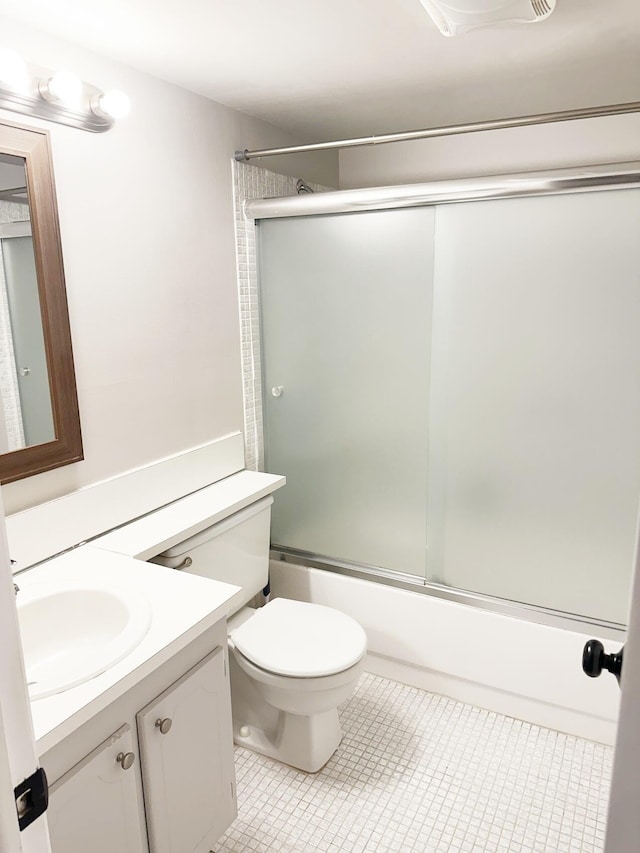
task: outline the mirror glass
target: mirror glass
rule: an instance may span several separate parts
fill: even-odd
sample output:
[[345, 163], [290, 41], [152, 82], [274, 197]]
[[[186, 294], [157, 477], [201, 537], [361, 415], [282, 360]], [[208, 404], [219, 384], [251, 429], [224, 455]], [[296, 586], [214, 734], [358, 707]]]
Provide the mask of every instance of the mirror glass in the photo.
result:
[[24, 158], [0, 154], [0, 454], [52, 441], [55, 436], [35, 259]]
[[53, 174], [48, 132], [0, 123], [0, 482], [6, 483], [83, 459], [78, 406]]

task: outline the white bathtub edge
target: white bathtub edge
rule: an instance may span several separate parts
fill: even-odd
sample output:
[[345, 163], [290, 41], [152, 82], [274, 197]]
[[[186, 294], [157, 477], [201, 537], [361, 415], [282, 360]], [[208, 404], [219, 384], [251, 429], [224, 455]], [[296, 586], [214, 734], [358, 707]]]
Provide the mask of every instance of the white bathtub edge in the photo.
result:
[[524, 621], [424, 595], [326, 571], [271, 560], [270, 569], [272, 594], [335, 607], [357, 619], [367, 632], [369, 644], [369, 672], [555, 730], [610, 745], [614, 744], [620, 692], [615, 679], [607, 674], [592, 681], [581, 672], [580, 656], [586, 635]]

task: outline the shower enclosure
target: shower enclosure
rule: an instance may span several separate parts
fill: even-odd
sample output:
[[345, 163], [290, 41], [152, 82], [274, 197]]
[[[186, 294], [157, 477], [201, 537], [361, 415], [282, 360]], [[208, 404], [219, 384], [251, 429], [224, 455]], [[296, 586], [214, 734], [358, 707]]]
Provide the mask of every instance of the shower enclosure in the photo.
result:
[[602, 182], [594, 191], [578, 191], [529, 196], [523, 180], [522, 197], [455, 202], [441, 194], [438, 203], [401, 207], [398, 200], [372, 201], [375, 210], [282, 217], [282, 207], [256, 204], [261, 310], [266, 470], [287, 475], [287, 487], [278, 495], [273, 514], [272, 549], [289, 559], [550, 621], [572, 619], [612, 627], [626, 623], [640, 490], [640, 197], [635, 176], [627, 185]]

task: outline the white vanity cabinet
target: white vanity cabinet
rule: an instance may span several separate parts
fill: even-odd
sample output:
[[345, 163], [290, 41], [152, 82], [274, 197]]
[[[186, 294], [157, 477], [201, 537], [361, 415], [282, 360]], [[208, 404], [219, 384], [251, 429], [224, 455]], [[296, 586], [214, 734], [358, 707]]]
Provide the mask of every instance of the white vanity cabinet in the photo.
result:
[[[102, 712], [96, 720], [61, 743], [42, 763], [50, 777], [58, 779], [51, 787], [49, 812], [52, 853], [203, 853], [208, 853], [236, 816], [235, 781], [229, 678], [226, 660], [226, 625], [216, 634], [216, 644], [205, 649], [201, 643], [181, 658], [180, 669], [173, 660]], [[61, 768], [72, 759], [74, 765], [58, 777]], [[99, 745], [87, 753], [87, 743], [95, 743], [99, 734]], [[105, 739], [103, 733], [106, 727], [115, 733]]]
[[51, 787], [48, 817], [52, 853], [115, 853], [146, 853], [147, 845], [141, 793], [139, 764], [135, 759], [136, 745], [131, 727], [125, 724], [114, 735], [99, 746]]

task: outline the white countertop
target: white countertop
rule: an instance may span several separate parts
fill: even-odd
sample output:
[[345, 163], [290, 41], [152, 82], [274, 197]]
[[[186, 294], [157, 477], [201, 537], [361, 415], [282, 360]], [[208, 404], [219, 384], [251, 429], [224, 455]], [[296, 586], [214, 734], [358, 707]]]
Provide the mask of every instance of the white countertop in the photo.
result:
[[67, 583], [72, 587], [74, 582], [104, 583], [147, 599], [152, 609], [152, 621], [147, 635], [126, 657], [103, 673], [78, 686], [49, 697], [32, 701], [31, 706], [38, 753], [42, 755], [227, 615], [228, 604], [239, 588], [228, 584], [144, 562], [157, 554], [278, 489], [285, 481], [284, 477], [243, 471], [176, 501], [114, 531], [21, 573], [16, 579], [21, 589], [27, 591], [32, 584], [53, 581]]
[[74, 582], [107, 582], [123, 591], [128, 590], [148, 600], [152, 610], [151, 626], [144, 639], [122, 660], [101, 674], [80, 685], [49, 697], [31, 701], [31, 708], [38, 753], [43, 754], [161, 665], [221, 619], [226, 618], [228, 602], [239, 589], [235, 586], [187, 574], [87, 546], [83, 546], [20, 574], [18, 579], [21, 592], [26, 592], [36, 583], [63, 582], [73, 588]]

